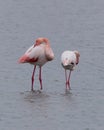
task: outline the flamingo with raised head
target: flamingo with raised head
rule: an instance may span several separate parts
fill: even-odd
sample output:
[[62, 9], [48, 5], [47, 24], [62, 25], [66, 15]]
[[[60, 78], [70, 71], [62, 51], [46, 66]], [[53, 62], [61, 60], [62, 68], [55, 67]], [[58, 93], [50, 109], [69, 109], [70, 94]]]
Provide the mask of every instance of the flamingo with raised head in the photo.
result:
[[[77, 51], [70, 51], [66, 50], [68, 51], [64, 51], [61, 56], [61, 63], [63, 67], [65, 70], [66, 85], [66, 89], [71, 89], [70, 86], [70, 79], [71, 73], [75, 68], [75, 67], [79, 62], [80, 53]], [[69, 74], [66, 73], [68, 73], [67, 70], [69, 70]]]
[[41, 69], [42, 67], [45, 63], [54, 59], [54, 54], [50, 46], [50, 43], [48, 39], [43, 37], [39, 38], [37, 38], [34, 44], [26, 51], [24, 55], [20, 57], [19, 62], [20, 63], [29, 63], [33, 65], [34, 65], [34, 67], [31, 79], [31, 91], [34, 91], [33, 87], [34, 83], [34, 76], [36, 68], [36, 66], [39, 66], [39, 75], [40, 87], [41, 91], [43, 87], [42, 86], [42, 82]]

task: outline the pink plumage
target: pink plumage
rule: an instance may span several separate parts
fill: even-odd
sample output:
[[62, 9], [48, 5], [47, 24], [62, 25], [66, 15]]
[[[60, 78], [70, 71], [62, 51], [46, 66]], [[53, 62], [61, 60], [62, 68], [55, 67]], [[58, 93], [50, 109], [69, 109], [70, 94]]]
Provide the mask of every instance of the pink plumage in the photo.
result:
[[31, 80], [32, 80], [31, 87], [32, 92], [34, 89], [33, 90], [34, 78], [35, 70], [37, 65], [38, 65], [40, 69], [39, 73], [40, 89], [42, 89], [42, 83], [41, 72], [41, 68], [45, 63], [54, 59], [54, 54], [50, 46], [49, 40], [46, 38], [38, 38], [37, 40], [36, 38], [35, 44], [30, 47], [25, 53], [24, 55], [20, 57], [19, 62], [20, 63], [29, 63], [35, 66], [34, 67], [34, 68]]

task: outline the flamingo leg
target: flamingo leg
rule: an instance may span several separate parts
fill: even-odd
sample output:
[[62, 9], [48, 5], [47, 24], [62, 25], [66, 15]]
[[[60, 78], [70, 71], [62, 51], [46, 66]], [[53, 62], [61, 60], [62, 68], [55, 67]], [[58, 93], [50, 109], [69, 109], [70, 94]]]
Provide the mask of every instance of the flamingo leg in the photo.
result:
[[70, 81], [71, 71], [69, 71], [69, 76], [67, 76], [67, 70], [65, 68], [65, 72], [66, 84], [66, 89], [70, 89]]
[[34, 67], [31, 80], [31, 91], [34, 91], [33, 87], [34, 83], [34, 77], [36, 66], [35, 64]]
[[39, 71], [39, 75], [40, 87], [41, 91], [42, 89], [42, 80], [41, 76], [42, 78], [41, 73], [41, 66]]
[[70, 86], [70, 82], [71, 70], [69, 72], [69, 76], [67, 82], [69, 90], [70, 88], [71, 90]]
[[65, 68], [65, 73], [66, 85], [66, 90], [67, 88], [67, 70]]

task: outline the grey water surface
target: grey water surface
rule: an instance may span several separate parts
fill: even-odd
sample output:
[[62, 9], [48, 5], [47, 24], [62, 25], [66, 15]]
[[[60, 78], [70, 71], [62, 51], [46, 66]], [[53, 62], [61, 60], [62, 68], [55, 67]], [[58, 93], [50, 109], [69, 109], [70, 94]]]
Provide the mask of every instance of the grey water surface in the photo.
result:
[[[67, 130], [104, 130], [104, 0], [0, 0], [0, 130]], [[18, 64], [18, 59], [34, 42], [37, 37], [47, 37], [50, 41], [52, 47], [55, 54], [55, 59], [51, 62], [44, 65], [42, 69], [43, 89], [41, 93], [37, 92], [31, 92], [31, 77], [33, 66], [28, 64]], [[60, 59], [61, 53], [65, 50], [78, 50], [80, 53], [80, 62], [76, 68], [72, 73], [71, 78], [71, 89], [70, 93], [65, 91], [65, 81], [64, 70], [60, 63]], [[34, 87], [37, 91], [39, 89], [38, 72], [38, 66], [37, 68]]]

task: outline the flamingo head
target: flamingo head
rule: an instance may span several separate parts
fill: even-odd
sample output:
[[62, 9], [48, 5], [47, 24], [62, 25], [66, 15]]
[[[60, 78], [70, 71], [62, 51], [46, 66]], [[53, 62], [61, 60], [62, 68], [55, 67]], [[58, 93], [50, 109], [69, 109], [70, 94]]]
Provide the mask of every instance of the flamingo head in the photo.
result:
[[74, 52], [76, 56], [76, 64], [80, 63], [79, 62], [80, 53], [76, 50]]
[[43, 43], [47, 44], [48, 43], [49, 45], [49, 40], [47, 38], [41, 37], [37, 39], [36, 40], [35, 45], [33, 46], [37, 46]]

